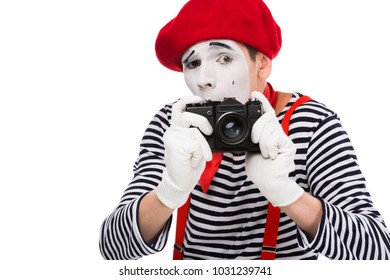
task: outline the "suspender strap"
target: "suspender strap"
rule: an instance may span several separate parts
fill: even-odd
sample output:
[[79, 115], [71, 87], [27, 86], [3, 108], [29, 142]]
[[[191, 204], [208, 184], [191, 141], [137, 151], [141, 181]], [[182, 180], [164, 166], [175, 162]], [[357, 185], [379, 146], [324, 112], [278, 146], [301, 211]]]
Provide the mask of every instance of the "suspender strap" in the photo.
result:
[[190, 196], [189, 196], [185, 204], [179, 208], [177, 212], [176, 233], [174, 248], [173, 255], [173, 260], [181, 260], [183, 259], [182, 255], [183, 249], [184, 235], [186, 224], [188, 213], [189, 206], [190, 202]]
[[[177, 214], [176, 234], [174, 247], [173, 260], [181, 260], [182, 258], [183, 247], [185, 227], [186, 227], [186, 223], [188, 216], [188, 212], [190, 201], [190, 196], [184, 205], [178, 209]], [[207, 193], [210, 184], [213, 178], [217, 171], [222, 160], [223, 154], [221, 153], [213, 153], [212, 160], [206, 163], [206, 167], [201, 176], [199, 183], [204, 193]]]
[[[269, 201], [268, 206], [268, 211], [267, 215], [264, 235], [263, 242], [263, 246], [261, 255], [260, 260], [271, 260], [275, 259], [278, 230], [280, 218], [280, 208], [273, 206]], [[292, 105], [286, 113], [282, 121], [282, 127], [284, 132], [289, 136], [289, 128], [291, 116], [298, 106], [310, 100], [310, 97], [306, 96], [302, 96]]]
[[289, 130], [290, 120], [293, 113], [296, 109], [298, 107], [302, 104], [312, 99], [308, 96], [302, 96], [297, 100], [296, 100], [286, 113], [282, 121], [282, 127], [287, 136], [288, 134], [289, 136]]
[[280, 208], [273, 206], [269, 201], [268, 206], [268, 210], [266, 220], [264, 236], [263, 241], [263, 245], [261, 254], [260, 259], [263, 260], [271, 260], [275, 259], [276, 247], [278, 232], [279, 223], [280, 217]]
[[[278, 231], [280, 216], [280, 208], [275, 207], [270, 203], [268, 205], [268, 211], [266, 220], [265, 231], [263, 241], [263, 246], [261, 255], [260, 259], [265, 260], [273, 260], [275, 257]], [[173, 260], [182, 260], [183, 245], [184, 239], [184, 235], [187, 219], [190, 202], [190, 196], [186, 203], [178, 209], [177, 214], [176, 234], [174, 247]], [[288, 136], [289, 133], [289, 126], [291, 117], [296, 108], [311, 99], [307, 96], [302, 96], [294, 103], [286, 113], [282, 121], [282, 127], [284, 131]]]

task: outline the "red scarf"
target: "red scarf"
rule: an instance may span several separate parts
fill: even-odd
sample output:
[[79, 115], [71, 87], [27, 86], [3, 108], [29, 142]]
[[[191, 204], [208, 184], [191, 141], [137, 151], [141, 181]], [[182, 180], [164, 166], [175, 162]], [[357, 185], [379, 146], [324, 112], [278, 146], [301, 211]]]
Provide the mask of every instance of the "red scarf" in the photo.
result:
[[274, 109], [275, 111], [277, 103], [278, 99], [278, 95], [274, 90], [271, 84], [269, 83], [268, 82], [264, 90], [264, 96], [267, 98], [271, 105]]

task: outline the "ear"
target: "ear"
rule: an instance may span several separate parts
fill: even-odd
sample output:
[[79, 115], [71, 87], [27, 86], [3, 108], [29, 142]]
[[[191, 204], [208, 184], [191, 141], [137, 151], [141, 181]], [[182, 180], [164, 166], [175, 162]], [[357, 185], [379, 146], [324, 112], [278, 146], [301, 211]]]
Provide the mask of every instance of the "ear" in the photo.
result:
[[256, 56], [257, 68], [257, 74], [258, 78], [262, 80], [266, 80], [270, 75], [272, 70], [272, 61], [270, 58], [263, 54], [262, 53], [258, 53]]

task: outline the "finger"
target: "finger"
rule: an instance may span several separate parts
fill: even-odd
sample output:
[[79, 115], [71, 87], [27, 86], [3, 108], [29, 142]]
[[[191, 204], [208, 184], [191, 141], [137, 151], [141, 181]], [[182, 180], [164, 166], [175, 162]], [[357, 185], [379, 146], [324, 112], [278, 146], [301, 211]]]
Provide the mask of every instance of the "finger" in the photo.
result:
[[269, 122], [262, 127], [263, 128], [259, 136], [259, 143], [261, 155], [265, 158], [269, 158], [268, 147], [270, 144], [268, 143], [269, 139], [270, 138], [272, 133], [269, 128], [265, 128], [265, 126], [269, 126], [270, 123]]
[[265, 113], [272, 112], [274, 116], [275, 114], [275, 112], [273, 108], [266, 97], [261, 93], [257, 91], [253, 91], [251, 94], [251, 98], [252, 100], [257, 99], [261, 102]]
[[190, 163], [192, 168], [196, 168], [199, 164], [204, 163], [207, 161], [210, 161], [212, 157], [212, 153], [209, 145], [203, 135], [200, 134], [199, 130], [194, 130], [192, 134], [192, 138], [188, 146], [188, 151], [191, 156], [190, 159]]
[[295, 155], [296, 151], [296, 147], [294, 143], [290, 138], [286, 136], [286, 137], [280, 140], [279, 149], [279, 154], [283, 154], [281, 153], [288, 155], [288, 156]]
[[267, 123], [260, 137], [260, 151], [264, 158], [268, 158], [275, 159], [278, 155], [280, 153], [280, 149], [285, 141], [286, 137], [288, 140], [288, 138], [281, 128], [279, 124], [273, 123]]
[[176, 120], [178, 120], [181, 114], [185, 111], [186, 107], [186, 105], [193, 103], [197, 103], [201, 102], [201, 98], [198, 96], [184, 96], [184, 97], [178, 100], [172, 107], [172, 123], [176, 122]]
[[289, 154], [287, 155], [295, 154], [296, 148], [294, 144], [291, 139], [287, 136], [278, 124], [270, 124], [264, 130], [260, 140], [260, 150], [264, 158], [268, 158], [275, 159], [281, 154]]
[[274, 123], [275, 121], [275, 116], [271, 114], [273, 113], [268, 112], [264, 114], [255, 122], [255, 123], [252, 128], [251, 138], [252, 142], [256, 144], [260, 142], [260, 138], [263, 133], [263, 131], [265, 127], [268, 123]]
[[272, 133], [264, 142], [262, 151], [265, 150], [267, 155], [270, 159], [276, 159], [280, 151], [279, 150], [279, 142], [280, 140], [277, 134], [278, 133]]
[[197, 140], [193, 139], [191, 139], [188, 144], [188, 152], [190, 164], [192, 168], [196, 168], [202, 161], [203, 160], [204, 161], [201, 148]]
[[204, 136], [197, 130], [196, 129], [195, 138], [199, 144], [202, 152], [202, 156], [204, 159], [204, 160], [208, 161], [212, 160], [212, 152], [209, 144]]
[[213, 131], [213, 129], [210, 123], [204, 116], [198, 114], [187, 112], [185, 112], [181, 114], [180, 119], [180, 125], [185, 128], [194, 127], [196, 127], [205, 134], [207, 135], [211, 135]]

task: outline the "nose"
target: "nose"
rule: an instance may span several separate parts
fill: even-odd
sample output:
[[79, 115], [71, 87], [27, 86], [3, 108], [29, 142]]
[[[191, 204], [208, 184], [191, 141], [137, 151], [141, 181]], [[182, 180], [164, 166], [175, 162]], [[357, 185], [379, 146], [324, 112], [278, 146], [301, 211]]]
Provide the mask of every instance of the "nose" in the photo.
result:
[[201, 67], [198, 80], [198, 87], [201, 89], [211, 89], [215, 88], [216, 84], [214, 75], [215, 75], [213, 70], [212, 67], [207, 67], [206, 65], [202, 67]]
[[199, 83], [198, 86], [200, 89], [205, 89], [210, 88], [210, 89], [215, 87], [213, 84], [213, 83], [205, 81], [206, 82]]

